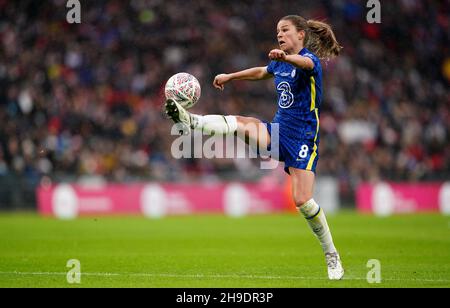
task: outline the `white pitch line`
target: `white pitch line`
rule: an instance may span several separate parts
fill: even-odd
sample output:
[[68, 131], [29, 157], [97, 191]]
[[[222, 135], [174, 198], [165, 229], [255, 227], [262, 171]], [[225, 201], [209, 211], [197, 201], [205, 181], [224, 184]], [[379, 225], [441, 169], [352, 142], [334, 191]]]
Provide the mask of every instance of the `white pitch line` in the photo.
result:
[[[312, 277], [290, 276], [268, 276], [246, 275], [218, 275], [192, 274], [188, 275], [174, 274], [165, 274], [143, 273], [83, 273], [82, 271], [81, 276], [104, 277], [159, 277], [182, 278], [193, 278], [216, 279], [230, 278], [235, 279], [250, 279], [273, 280], [329, 280], [325, 277]], [[14, 271], [12, 272], [0, 272], [0, 275], [35, 276], [66, 276], [67, 272], [24, 272]], [[450, 280], [446, 279], [407, 279], [383, 278], [382, 281], [427, 282], [445, 282], [450, 283]], [[362, 281], [367, 279], [366, 278], [354, 277], [344, 277], [344, 281], [358, 280]]]

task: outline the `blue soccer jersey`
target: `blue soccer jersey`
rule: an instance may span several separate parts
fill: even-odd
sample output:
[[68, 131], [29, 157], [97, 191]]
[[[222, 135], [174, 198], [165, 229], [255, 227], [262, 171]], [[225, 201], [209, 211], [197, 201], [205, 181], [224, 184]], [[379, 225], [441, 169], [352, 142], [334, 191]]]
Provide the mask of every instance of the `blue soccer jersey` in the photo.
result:
[[309, 170], [315, 172], [316, 165], [318, 160], [319, 128], [319, 119], [322, 96], [322, 70], [319, 58], [307, 49], [305, 48], [300, 51], [299, 55], [310, 58], [314, 63], [314, 69], [310, 70], [306, 70], [298, 68], [288, 63], [279, 61], [271, 61], [267, 68], [268, 73], [273, 74], [278, 97], [278, 109], [272, 123], [279, 123], [279, 150], [280, 160], [285, 162], [285, 170], [288, 171], [288, 167], [292, 167], [300, 169]]

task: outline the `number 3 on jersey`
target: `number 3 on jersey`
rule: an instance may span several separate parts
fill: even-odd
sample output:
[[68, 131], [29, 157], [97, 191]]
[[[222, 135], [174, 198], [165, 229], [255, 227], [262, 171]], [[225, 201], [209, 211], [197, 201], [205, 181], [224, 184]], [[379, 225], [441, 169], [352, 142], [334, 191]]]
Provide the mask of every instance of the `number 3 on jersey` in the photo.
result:
[[280, 82], [282, 83], [278, 84], [277, 89], [278, 91], [282, 91], [279, 97], [279, 106], [282, 108], [289, 108], [294, 102], [294, 96], [291, 90], [290, 84], [287, 82]]

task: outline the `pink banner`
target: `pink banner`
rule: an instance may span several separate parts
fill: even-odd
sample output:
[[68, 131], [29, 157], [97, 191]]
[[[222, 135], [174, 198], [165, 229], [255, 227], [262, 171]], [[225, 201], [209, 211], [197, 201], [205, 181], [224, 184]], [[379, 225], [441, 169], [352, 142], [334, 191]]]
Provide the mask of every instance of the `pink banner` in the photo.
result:
[[168, 215], [181, 215], [197, 213], [222, 213], [232, 216], [243, 216], [249, 214], [279, 212], [287, 210], [286, 196], [283, 191], [283, 187], [272, 185], [230, 183], [205, 185], [193, 184], [164, 184], [148, 183], [150, 184], [90, 186], [71, 185], [65, 184], [47, 187], [40, 187], [37, 191], [38, 206], [40, 214], [66, 218], [73, 218], [81, 215], [124, 214], [131, 214], [144, 215], [150, 217], [160, 217]]
[[383, 216], [399, 213], [436, 212], [440, 211], [445, 214], [450, 214], [450, 183], [423, 183], [409, 184], [389, 183], [367, 184], [359, 185], [356, 198], [358, 211], [365, 213], [374, 213]]

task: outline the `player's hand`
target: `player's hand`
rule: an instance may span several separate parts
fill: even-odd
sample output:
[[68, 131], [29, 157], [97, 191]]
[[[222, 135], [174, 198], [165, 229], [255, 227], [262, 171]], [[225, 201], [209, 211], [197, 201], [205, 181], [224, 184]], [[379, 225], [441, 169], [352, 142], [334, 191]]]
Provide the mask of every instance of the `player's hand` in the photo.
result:
[[274, 49], [269, 52], [268, 56], [271, 60], [280, 61], [285, 61], [286, 59], [286, 53], [283, 51], [279, 49]]
[[214, 87], [223, 91], [224, 89], [224, 84], [228, 82], [230, 79], [229, 75], [227, 74], [220, 74], [216, 76], [213, 82], [213, 85]]

